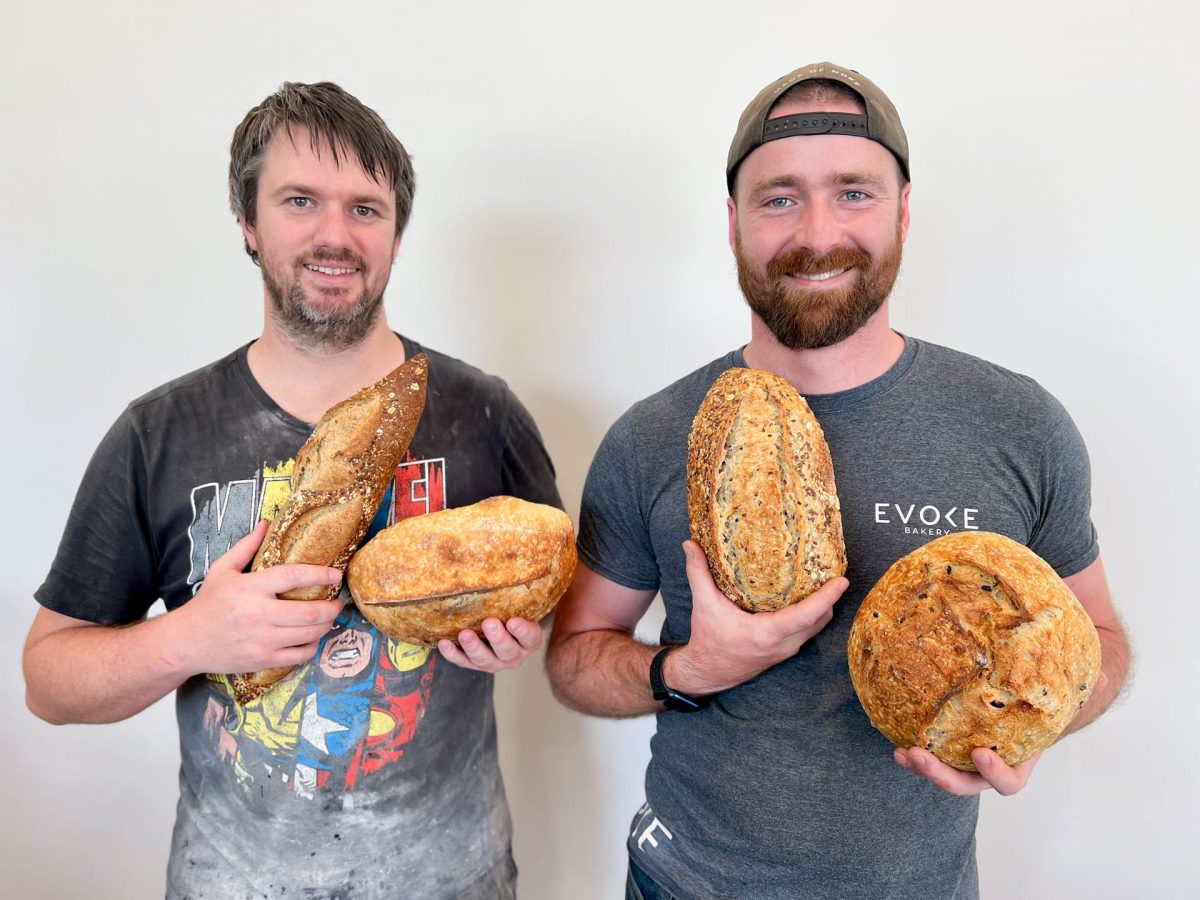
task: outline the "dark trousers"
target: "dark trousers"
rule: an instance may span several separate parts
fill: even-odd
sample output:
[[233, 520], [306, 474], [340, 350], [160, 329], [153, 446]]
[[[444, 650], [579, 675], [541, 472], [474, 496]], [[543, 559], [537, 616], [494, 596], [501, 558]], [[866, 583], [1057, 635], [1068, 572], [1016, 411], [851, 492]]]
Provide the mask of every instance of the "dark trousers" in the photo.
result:
[[629, 900], [674, 900], [674, 896], [655, 882], [648, 874], [647, 874], [630, 859], [625, 898]]

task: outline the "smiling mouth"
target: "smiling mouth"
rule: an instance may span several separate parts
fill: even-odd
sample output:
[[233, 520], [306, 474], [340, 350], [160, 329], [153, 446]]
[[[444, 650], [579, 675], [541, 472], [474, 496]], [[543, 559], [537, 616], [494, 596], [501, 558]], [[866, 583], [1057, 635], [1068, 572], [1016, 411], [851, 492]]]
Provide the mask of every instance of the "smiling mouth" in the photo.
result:
[[789, 273], [790, 277], [808, 281], [820, 282], [828, 280], [833, 278], [848, 271], [850, 267], [846, 267], [821, 273], [796, 273], [798, 272]]
[[353, 274], [358, 272], [358, 268], [337, 267], [317, 265], [315, 264], [304, 264], [304, 268], [310, 271], [332, 276], [339, 276]]
[[337, 650], [329, 656], [330, 662], [351, 661], [357, 659], [360, 655], [360, 651], [356, 648]]

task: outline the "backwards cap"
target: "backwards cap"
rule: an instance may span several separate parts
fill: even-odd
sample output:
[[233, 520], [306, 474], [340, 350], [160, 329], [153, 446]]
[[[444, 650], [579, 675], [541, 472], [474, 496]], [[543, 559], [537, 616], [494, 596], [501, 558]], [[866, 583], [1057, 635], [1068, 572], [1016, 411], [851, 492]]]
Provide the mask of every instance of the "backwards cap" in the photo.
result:
[[[910, 180], [907, 139], [896, 109], [884, 93], [870, 80], [853, 70], [827, 62], [807, 65], [776, 80], [759, 92], [742, 113], [727, 159], [727, 183], [731, 197], [736, 173], [741, 164], [752, 151], [767, 141], [798, 135], [831, 134], [860, 136], [880, 143], [896, 157], [905, 180]], [[817, 112], [769, 118], [772, 107], [787, 90], [802, 82], [817, 79], [839, 82], [859, 94], [866, 108], [866, 114]]]

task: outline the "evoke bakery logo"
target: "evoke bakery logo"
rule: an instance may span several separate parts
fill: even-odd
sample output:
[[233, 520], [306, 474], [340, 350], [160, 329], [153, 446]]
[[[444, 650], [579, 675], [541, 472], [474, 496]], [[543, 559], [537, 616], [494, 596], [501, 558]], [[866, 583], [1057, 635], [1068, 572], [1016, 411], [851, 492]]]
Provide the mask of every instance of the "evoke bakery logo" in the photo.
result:
[[977, 522], [979, 512], [977, 508], [953, 506], [944, 509], [932, 504], [900, 503], [876, 502], [874, 506], [874, 521], [876, 525], [901, 526], [904, 534], [914, 534], [931, 537], [936, 537], [959, 531], [981, 529]]

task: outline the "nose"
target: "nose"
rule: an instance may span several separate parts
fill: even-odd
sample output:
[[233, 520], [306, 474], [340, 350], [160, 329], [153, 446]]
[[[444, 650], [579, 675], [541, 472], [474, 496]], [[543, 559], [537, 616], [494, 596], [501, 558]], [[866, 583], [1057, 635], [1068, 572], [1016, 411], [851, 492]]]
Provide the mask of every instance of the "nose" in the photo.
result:
[[313, 238], [316, 245], [340, 250], [348, 248], [350, 244], [350, 236], [344, 211], [333, 204], [329, 204], [320, 210], [317, 219], [315, 232]]
[[806, 249], [817, 255], [822, 255], [844, 244], [844, 234], [835, 212], [827, 203], [820, 200], [814, 200], [805, 205], [797, 219], [794, 241], [798, 249]]

